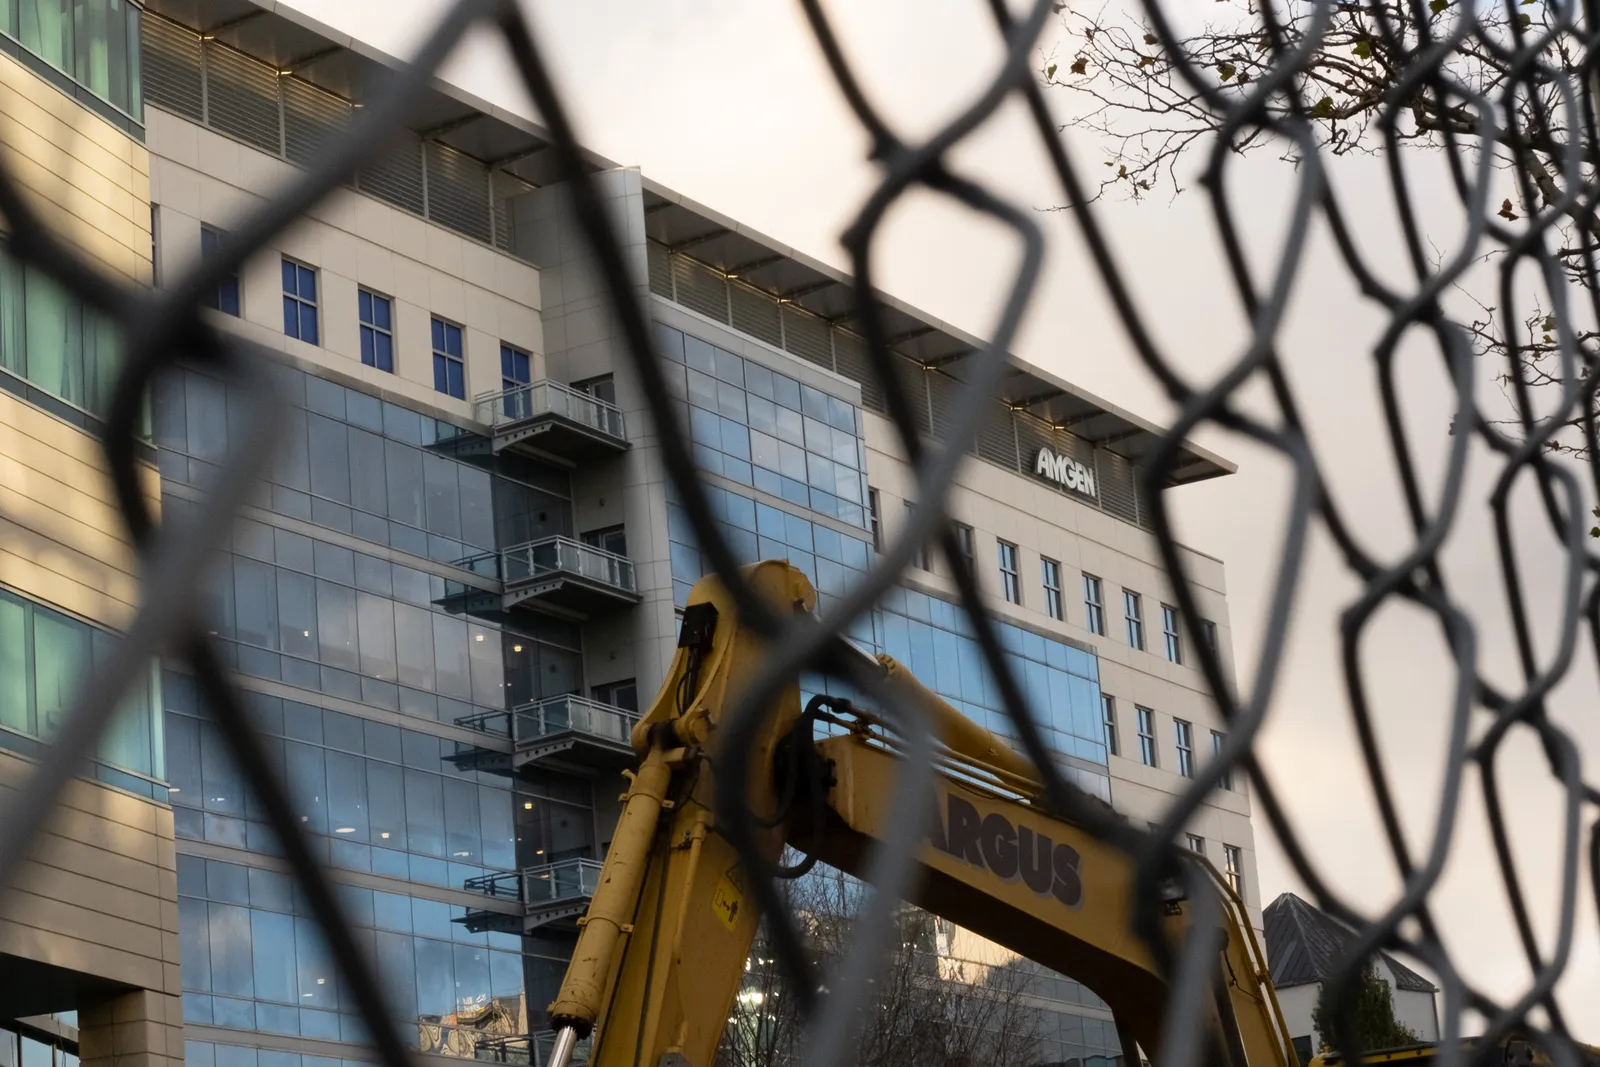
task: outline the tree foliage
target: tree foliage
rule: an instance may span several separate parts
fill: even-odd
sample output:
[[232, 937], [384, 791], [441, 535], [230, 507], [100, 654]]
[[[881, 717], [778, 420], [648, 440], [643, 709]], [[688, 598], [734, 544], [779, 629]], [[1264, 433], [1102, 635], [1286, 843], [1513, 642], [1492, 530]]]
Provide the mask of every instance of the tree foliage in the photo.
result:
[[[1356, 995], [1348, 1038], [1360, 1046], [1358, 1051], [1366, 1052], [1418, 1043], [1419, 1036], [1396, 1019], [1390, 987], [1379, 976], [1375, 968], [1369, 965], [1362, 973]], [[1332, 988], [1325, 983], [1313, 1012], [1312, 1025], [1326, 1048], [1335, 1046], [1337, 1012], [1332, 1000]]]
[[[876, 985], [876, 996], [860, 1008], [867, 1014], [853, 1060], [841, 1067], [1025, 1067], [1038, 1061], [1044, 1015], [1024, 998], [1030, 964], [991, 966], [956, 960], [940, 950], [937, 921], [931, 914], [906, 906], [895, 917], [899, 936]], [[717, 1057], [717, 1067], [787, 1067], [800, 1062], [804, 1020], [785, 974], [774, 962], [763, 932], [758, 938]], [[801, 918], [808, 947], [826, 970], [847, 950], [860, 899], [860, 886], [836, 872], [821, 870], [784, 886], [792, 912]]]
[[[1453, 196], [1469, 208], [1479, 160], [1489, 163], [1492, 192], [1482, 213], [1484, 261], [1499, 259], [1535, 225], [1548, 228], [1550, 278], [1529, 269], [1524, 290], [1466, 294], [1476, 307], [1463, 323], [1478, 356], [1492, 356], [1502, 385], [1561, 388], [1595, 365], [1600, 319], [1595, 253], [1600, 231], [1594, 191], [1600, 168], [1592, 63], [1578, 6], [1539, 0], [1468, 4], [1460, 0], [1274, 0], [1217, 0], [1210, 17], [1180, 27], [1171, 20], [1193, 18], [1196, 8], [1160, 0], [1063, 9], [1066, 53], [1045, 57], [1043, 80], [1071, 96], [1067, 126], [1093, 132], [1109, 148], [1098, 192], [1142, 199], [1164, 190], [1179, 193], [1192, 163], [1215, 178], [1228, 156], [1266, 149], [1296, 163], [1302, 149], [1283, 134], [1292, 127], [1307, 130], [1319, 153], [1332, 158], [1360, 153], [1387, 156], [1396, 205], [1416, 213], [1418, 199]], [[1421, 151], [1443, 154], [1450, 188], [1419, 187], [1396, 156]], [[1581, 405], [1552, 447], [1586, 453]], [[1426, 273], [1424, 249], [1407, 249], [1420, 274]], [[1569, 303], [1571, 322], [1559, 322], [1551, 308]], [[1562, 332], [1579, 361], [1564, 366]]]

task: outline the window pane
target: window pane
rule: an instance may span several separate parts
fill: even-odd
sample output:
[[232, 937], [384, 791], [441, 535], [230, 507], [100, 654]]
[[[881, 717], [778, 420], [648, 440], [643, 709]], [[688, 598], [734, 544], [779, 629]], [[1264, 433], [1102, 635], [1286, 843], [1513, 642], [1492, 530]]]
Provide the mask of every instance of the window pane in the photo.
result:
[[394, 606], [394, 619], [397, 659], [397, 680], [402, 684], [429, 691], [434, 690], [434, 642], [432, 612], [396, 602]]
[[405, 797], [408, 846], [412, 851], [435, 856], [442, 856], [444, 852], [444, 836], [442, 780], [438, 775], [415, 770], [405, 770]]
[[387, 479], [384, 442], [378, 435], [350, 427], [348, 431], [349, 476], [349, 504], [376, 515], [388, 515]]
[[0, 724], [28, 734], [35, 733], [35, 725], [29, 711], [26, 633], [28, 609], [23, 602], [0, 592]]
[[89, 664], [89, 628], [52, 612], [33, 610], [36, 725], [38, 735], [47, 740], [53, 739], [61, 727], [80, 678]]
[[318, 580], [316, 589], [318, 631], [321, 660], [324, 664], [348, 670], [358, 670], [360, 666], [358, 651], [358, 630], [355, 592], [351, 589], [325, 581]]
[[360, 669], [364, 674], [390, 681], [396, 680], [394, 609], [393, 601], [366, 593], [358, 593], [357, 602], [360, 648]]

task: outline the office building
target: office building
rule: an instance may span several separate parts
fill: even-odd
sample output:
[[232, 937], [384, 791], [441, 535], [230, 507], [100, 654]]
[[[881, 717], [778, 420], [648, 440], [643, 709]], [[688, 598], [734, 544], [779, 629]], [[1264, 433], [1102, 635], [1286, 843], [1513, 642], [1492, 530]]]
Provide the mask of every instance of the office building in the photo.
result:
[[[615, 818], [628, 729], [671, 663], [680, 606], [704, 567], [661, 464], [657, 435], [538, 127], [440, 83], [389, 149], [206, 297], [212, 321], [270, 360], [291, 406], [278, 459], [245, 512], [209, 590], [209, 616], [277, 764], [418, 1049], [447, 1057], [530, 1058]], [[1159, 430], [1023, 361], [1012, 359], [949, 512], [1064, 773], [1136, 820], [1151, 820], [1221, 738], [1193, 658], [1198, 640], [1230, 653], [1221, 563], [1185, 549], [1209, 623], [1199, 635], [1178, 628], [1134, 472]], [[591, 159], [649, 316], [713, 506], [741, 560], [786, 557], [811, 575], [826, 614], [917, 501], [852, 320], [846, 277], [622, 166]], [[366, 1056], [361, 1026], [255, 806], [181, 667], [167, 665], [153, 685], [148, 796], [138, 801], [175, 842], [173, 929], [162, 995], [180, 999], [185, 1053], [195, 1067], [316, 1067]], [[128, 197], [158, 282], [203, 258], [357, 115], [395, 61], [294, 11], [248, 0], [152, 0], [137, 8], [142, 102], [117, 132], [149, 176]], [[986, 727], [1009, 730], [954, 595], [947, 563], [930, 554], [851, 636], [893, 655]], [[192, 366], [169, 376], [153, 391], [151, 493], [177, 519], [205, 494], [246, 398]], [[932, 438], [945, 431], [977, 340], [891, 300], [892, 346]], [[1116, 1055], [1105, 1007], [1073, 981], [1040, 978], [1038, 999], [1051, 1010], [1046, 1063]], [[1226, 869], [1258, 918], [1248, 795], [1233, 782], [1191, 825], [1191, 844]], [[1175, 480], [1198, 481], [1232, 469], [1200, 448], [1186, 448]], [[19, 401], [18, 410], [61, 435], [60, 418]], [[52, 106], [93, 113], [53, 89]]]

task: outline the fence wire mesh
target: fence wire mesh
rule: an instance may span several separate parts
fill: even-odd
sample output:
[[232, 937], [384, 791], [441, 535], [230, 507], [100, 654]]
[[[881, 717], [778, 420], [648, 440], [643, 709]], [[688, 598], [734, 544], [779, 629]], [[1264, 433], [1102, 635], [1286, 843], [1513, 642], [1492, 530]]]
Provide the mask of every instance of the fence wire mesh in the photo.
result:
[[[843, 673], [870, 693], [880, 683], [838, 650], [837, 636], [875, 604], [930, 541], [954, 564], [962, 555], [944, 509], [1039, 278], [1046, 220], [1078, 230], [1137, 357], [1182, 411], [1142, 469], [1158, 544], [1188, 633], [1203, 627], [1163, 494], [1185, 437], [1208, 424], [1249, 438], [1286, 459], [1294, 477], [1256, 673], [1235, 689], [1214, 648], [1197, 641], [1198, 660], [1228, 740], [1148, 832], [1116, 817], [1059, 774], [968, 568], [950, 567], [1020, 743], [1039, 769], [1054, 810], [1135, 859], [1137, 930], [1171, 980], [1163, 1048], [1144, 1050], [1165, 1067], [1229, 1061], [1203, 1024], [1216, 945], [1200, 922], [1179, 946], [1160, 935], [1163, 881], [1194, 877], [1176, 843], [1187, 821], [1226, 776], [1245, 773], [1273, 834], [1320, 907], [1359, 931], [1358, 948], [1330, 983], [1336, 1000], [1354, 992], [1366, 953], [1382, 948], [1422, 963], [1442, 984], [1442, 1034], [1448, 1044], [1470, 1011], [1485, 1019], [1491, 1039], [1525, 1027], [1563, 1067], [1581, 1060], [1552, 992], [1572, 957], [1583, 863], [1599, 885], [1600, 835], [1581, 824], [1600, 797], [1583, 776], [1576, 738], [1547, 715], [1546, 699], [1590, 643], [1600, 659], [1600, 556], [1590, 550], [1583, 499], [1600, 487], [1600, 444], [1594, 423], [1596, 335], [1572, 324], [1600, 312], [1594, 269], [1597, 150], [1593, 6], [1547, 0], [1534, 25], [1519, 8], [1363, 3], [1254, 7], [1242, 32], [1251, 76], [1235, 78], [1230, 53], [1201, 53], [1157, 0], [1129, 9], [1159, 61], [1160, 85], [1200, 127], [1206, 189], [1250, 335], [1223, 375], [1197, 382], [1156, 339], [1136, 301], [1079, 160], [1059, 133], [1033, 67], [1041, 34], [1063, 5], [1037, 0], [1018, 11], [988, 0], [1003, 53], [978, 96], [924, 140], [902, 135], [873, 103], [818, 0], [800, 3], [836, 84], [869, 138], [881, 175], [844, 236], [871, 370], [916, 473], [916, 515], [821, 627], [776, 617], [747, 589], [706, 499], [684, 436], [660, 434], [663, 460], [707, 560], [776, 651], [727, 728], [731, 764], [720, 777], [719, 824], [759, 872], [754, 825], [737, 788], [765, 699], [804, 669]], [[126, 355], [105, 423], [105, 451], [121, 512], [143, 559], [143, 603], [114, 659], [87, 684], [58, 737], [0, 819], [0, 872], [16, 872], [132, 680], [158, 654], [185, 664], [263, 808], [384, 1063], [400, 1067], [413, 1057], [388, 1015], [381, 980], [365, 959], [245, 712], [242, 697], [196, 615], [204, 570], [272, 453], [283, 408], [260, 361], [202, 316], [203, 296], [383, 150], [444, 60], [476, 24], [496, 27], [547, 127], [556, 166], [602, 274], [656, 425], [675, 418], [644, 309], [537, 37], [514, 3], [459, 0], [374, 105], [366, 107], [323, 157], [224, 238], [216, 255], [154, 291], [134, 290], [95, 270], [39, 219], [8, 167], [0, 167], [0, 200], [14, 257], [44, 271], [126, 332]], [[1364, 591], [1340, 618], [1349, 712], [1403, 890], [1375, 920], [1327, 884], [1254, 751], [1270, 709], [1312, 525], [1329, 532]], [[1370, 352], [1413, 528], [1410, 548], [1389, 563], [1364, 550], [1323, 485], [1278, 348], [1287, 304], [1315, 220], [1331, 228], [1349, 272], [1389, 316], [1383, 340]], [[940, 443], [921, 437], [884, 330], [873, 248], [886, 212], [917, 186], [944, 196], [1009, 228], [1021, 250], [1003, 302]], [[1391, 169], [1397, 209], [1415, 265], [1415, 285], [1397, 290], [1366, 269], [1323, 165], [1344, 143], [1318, 136], [1316, 124], [1340, 118], [1326, 93], [1325, 46], [1353, 26], [1390, 75], [1365, 101], [1367, 121], [1396, 153], [1405, 147], [1405, 122], [1428, 123], [1443, 143], [1468, 230], [1448, 260], [1429, 264], [1401, 167]], [[1397, 598], [1433, 616], [1454, 658], [1447, 765], [1432, 834], [1419, 853], [1403, 837], [1356, 653], [1370, 619]], [[882, 921], [910, 888], [923, 791], [933, 773], [927, 731], [902, 718], [907, 767], [894, 787], [901, 834], [873, 856], [869, 880], [878, 889], [838, 973], [817, 977], [770, 877], [752, 881], [781, 963], [809, 991], [807, 1063], [841, 1062], [892, 924]], [[157, 375], [185, 360], [210, 369], [255, 399], [212, 493], [184, 525], [157, 526], [140, 491], [138, 429], [143, 399]], [[1429, 911], [1471, 768], [1483, 783], [1498, 867], [1534, 978], [1515, 1000], [1498, 1000], [1464, 979]], [[1453, 599], [1438, 560], [1454, 528], [1477, 520], [1462, 498], [1468, 442], [1483, 443], [1501, 462], [1490, 510], [1525, 676], [1516, 691], [1493, 685], [1480, 670], [1473, 624]], [[1566, 798], [1555, 945], [1541, 951], [1505, 832], [1494, 768], [1511, 730], [1533, 731]], [[1013, 99], [1021, 99], [1071, 212], [1049, 217], [1008, 202], [955, 167], [951, 152]], [[1394, 392], [1392, 358], [1400, 336], [1415, 327], [1433, 336], [1455, 394], [1456, 428], [1441, 492], [1425, 502]], [[1275, 140], [1298, 158], [1295, 199], [1274, 271], [1259, 277], [1246, 265], [1242, 218], [1226, 198], [1233, 147]], [[1559, 640], [1547, 664], [1537, 663], [1511, 541], [1510, 489], [1524, 479], [1536, 484], [1545, 522], [1566, 553]], [[1442, 299], [1474, 261], [1502, 251], [1505, 377], [1516, 416], [1509, 426], [1475, 400], [1472, 380], [1483, 325], [1453, 320]], [[1539, 355], [1560, 399], [1540, 407], [1529, 347], [1519, 344], [1512, 275], [1528, 261], [1553, 307]], [[1516, 171], [1526, 219], [1492, 202], [1496, 152], [1538, 146], [1551, 166]], [[1248, 414], [1241, 392], [1264, 380], [1272, 398], [1272, 417]], [[1462, 58], [1493, 68], [1489, 78], [1463, 79]], [[1561, 433], [1577, 433], [1581, 466], [1563, 453]]]

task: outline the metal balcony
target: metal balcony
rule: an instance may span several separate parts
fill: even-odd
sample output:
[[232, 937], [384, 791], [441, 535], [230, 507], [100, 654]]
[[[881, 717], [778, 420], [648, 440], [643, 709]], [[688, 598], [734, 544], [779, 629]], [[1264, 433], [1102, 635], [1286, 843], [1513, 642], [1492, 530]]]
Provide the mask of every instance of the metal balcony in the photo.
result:
[[[474, 1046], [474, 1057], [479, 1060], [522, 1067], [542, 1067], [550, 1061], [556, 1035], [552, 1030], [538, 1033], [508, 1036], [482, 1040]], [[569, 1062], [574, 1064], [585, 1063], [589, 1060], [589, 1039], [583, 1039], [575, 1045]]]
[[521, 705], [509, 711], [484, 713], [457, 719], [455, 725], [512, 741], [511, 753], [459, 742], [451, 760], [461, 769], [481, 770], [514, 776], [527, 766], [580, 774], [622, 770], [638, 762], [630, 741], [631, 732], [640, 715], [576, 695], [563, 695]]
[[574, 461], [619, 453], [629, 448], [622, 412], [613, 405], [565, 385], [545, 379], [475, 398], [475, 417], [492, 428], [492, 450], [496, 453], [518, 446]]
[[514, 898], [525, 906], [520, 929], [510, 929], [516, 918], [497, 912], [469, 910], [461, 921], [472, 932], [492, 930], [529, 934], [535, 931], [576, 933], [578, 919], [583, 916], [598, 884], [603, 863], [590, 859], [571, 859], [469, 879], [464, 883], [465, 890], [500, 899]]
[[629, 559], [568, 537], [554, 536], [455, 561], [452, 565], [500, 582], [500, 592], [487, 591], [446, 580], [446, 596], [440, 603], [451, 611], [474, 613], [509, 612], [521, 606], [541, 605], [555, 608], [564, 613], [585, 616], [611, 608], [636, 604], [640, 600], [634, 566]]

